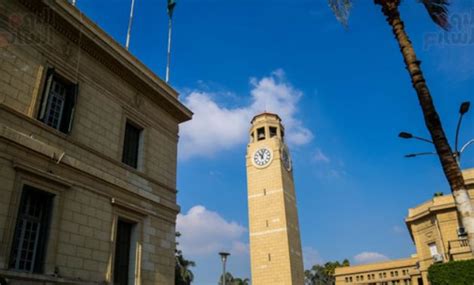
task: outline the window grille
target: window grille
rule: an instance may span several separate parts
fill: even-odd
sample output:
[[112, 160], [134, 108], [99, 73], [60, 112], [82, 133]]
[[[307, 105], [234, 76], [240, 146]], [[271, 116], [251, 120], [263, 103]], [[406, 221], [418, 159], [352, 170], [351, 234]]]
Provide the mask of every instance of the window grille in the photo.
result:
[[43, 270], [43, 266], [48, 233], [49, 227], [53, 195], [33, 188], [26, 185], [23, 191], [17, 218], [17, 222], [14, 235], [13, 244], [10, 261], [10, 268], [22, 271], [39, 273]]

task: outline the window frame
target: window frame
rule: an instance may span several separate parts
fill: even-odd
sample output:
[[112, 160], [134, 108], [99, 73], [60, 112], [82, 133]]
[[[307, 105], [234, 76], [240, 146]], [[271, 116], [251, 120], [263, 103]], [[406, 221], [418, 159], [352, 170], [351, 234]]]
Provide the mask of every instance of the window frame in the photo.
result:
[[[143, 161], [144, 139], [144, 133], [145, 129], [139, 124], [135, 123], [135, 121], [130, 119], [127, 117], [124, 124], [123, 131], [122, 139], [121, 158], [121, 162], [130, 167], [137, 170], [143, 170], [143, 165], [144, 165]], [[132, 164], [125, 161], [127, 140], [127, 126], [130, 126], [138, 130], [138, 139], [136, 145], [136, 157], [134, 163]]]
[[[40, 95], [39, 107], [36, 118], [47, 126], [60, 132], [66, 134], [70, 134], [72, 130], [74, 121], [76, 106], [77, 108], [77, 100], [79, 93], [79, 84], [58, 73], [54, 67], [48, 67], [41, 88], [42, 97]], [[67, 92], [64, 96], [64, 103], [62, 104], [57, 127], [47, 122], [48, 116], [48, 108], [50, 111], [52, 96], [52, 89], [53, 82], [58, 82], [63, 85]]]
[[[50, 232], [53, 209], [55, 195], [37, 188], [26, 183], [22, 188], [20, 195], [20, 201], [17, 210], [11, 248], [9, 257], [8, 268], [15, 271], [31, 273], [43, 273], [46, 259], [48, 243]], [[26, 229], [28, 223], [36, 225], [36, 235], [32, 251], [32, 255], [29, 261], [31, 263], [30, 268], [24, 268], [20, 266], [21, 261], [19, 259], [25, 249], [24, 244], [27, 238], [25, 237]], [[28, 198], [35, 200], [40, 197], [43, 199], [41, 204], [41, 217], [35, 217], [29, 214], [29, 210], [30, 204], [25, 204], [30, 201]]]
[[[15, 180], [12, 193], [8, 205], [8, 219], [6, 222], [4, 241], [0, 246], [0, 252], [6, 253], [4, 263], [0, 263], [5, 269], [9, 268], [10, 260], [10, 255], [13, 245], [13, 241], [19, 206], [23, 187], [26, 185], [54, 195], [54, 200], [52, 205], [51, 218], [45, 254], [44, 266], [42, 274], [51, 275], [55, 273], [56, 259], [57, 257], [53, 247], [59, 241], [59, 228], [60, 218], [63, 214], [63, 202], [62, 193], [73, 186], [69, 182], [51, 174], [31, 167], [18, 162], [13, 165], [15, 172]], [[14, 269], [7, 269], [14, 271]]]
[[112, 266], [110, 268], [109, 274], [111, 283], [114, 284], [115, 262], [115, 253], [117, 238], [117, 229], [119, 220], [133, 224], [132, 235], [134, 235], [133, 239], [130, 241], [134, 243], [130, 248], [130, 257], [134, 256], [134, 262], [130, 262], [129, 266], [128, 283], [130, 285], [136, 285], [140, 284], [141, 276], [141, 264], [142, 246], [144, 233], [143, 230], [144, 218], [147, 216], [143, 213], [137, 212], [136, 209], [128, 208], [127, 204], [119, 201], [112, 201], [113, 209], [113, 223], [114, 227], [113, 236], [113, 241], [110, 246], [110, 258]]

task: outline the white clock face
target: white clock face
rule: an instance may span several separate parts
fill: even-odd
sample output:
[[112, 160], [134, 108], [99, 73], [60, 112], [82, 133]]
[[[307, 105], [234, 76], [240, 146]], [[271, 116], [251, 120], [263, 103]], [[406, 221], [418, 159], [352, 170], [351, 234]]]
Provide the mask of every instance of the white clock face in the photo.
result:
[[267, 165], [271, 162], [272, 158], [272, 154], [270, 150], [266, 148], [261, 148], [254, 152], [253, 159], [254, 164], [258, 167], [263, 167]]

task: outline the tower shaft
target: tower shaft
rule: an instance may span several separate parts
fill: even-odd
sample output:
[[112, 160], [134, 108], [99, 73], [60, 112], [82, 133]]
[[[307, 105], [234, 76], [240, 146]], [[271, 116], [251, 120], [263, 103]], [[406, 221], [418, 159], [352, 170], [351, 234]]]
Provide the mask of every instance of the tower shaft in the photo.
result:
[[304, 285], [304, 272], [295, 192], [290, 158], [284, 140], [284, 129], [277, 115], [265, 113], [255, 117], [252, 121], [250, 136], [251, 140], [247, 150], [247, 170], [250, 246], [252, 278], [252, 285]]

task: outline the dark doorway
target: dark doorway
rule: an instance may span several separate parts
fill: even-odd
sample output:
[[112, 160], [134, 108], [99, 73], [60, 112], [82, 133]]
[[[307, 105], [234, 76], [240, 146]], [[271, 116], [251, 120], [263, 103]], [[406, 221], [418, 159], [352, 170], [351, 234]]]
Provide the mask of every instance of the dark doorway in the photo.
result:
[[129, 274], [130, 258], [131, 237], [133, 224], [126, 222], [120, 219], [117, 224], [116, 245], [115, 250], [114, 273], [114, 285], [128, 285]]

